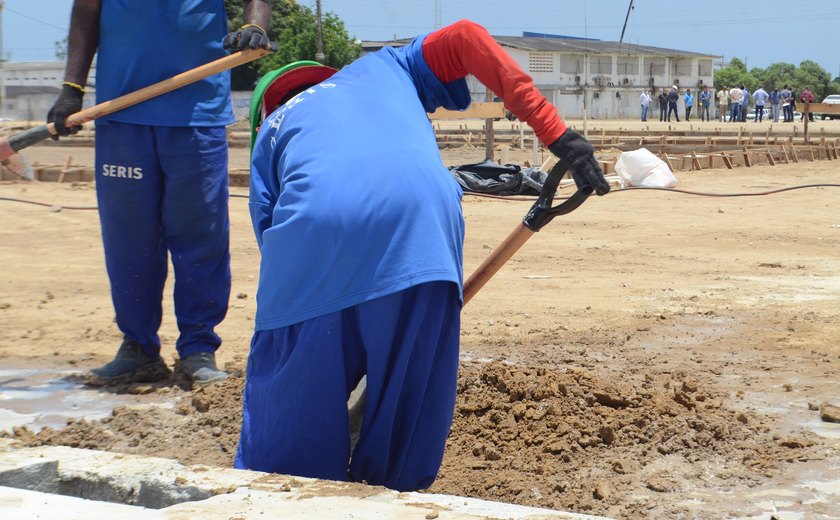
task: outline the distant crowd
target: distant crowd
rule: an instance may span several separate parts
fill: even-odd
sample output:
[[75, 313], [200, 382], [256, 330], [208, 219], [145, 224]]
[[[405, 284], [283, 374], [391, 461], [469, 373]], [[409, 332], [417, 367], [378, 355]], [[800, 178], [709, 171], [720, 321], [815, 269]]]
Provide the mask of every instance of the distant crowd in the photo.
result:
[[[786, 84], [781, 90], [777, 87], [769, 93], [761, 87], [753, 92], [749, 91], [746, 85], [741, 84], [730, 88], [725, 84], [716, 94], [705, 85], [699, 93], [696, 102], [699, 109], [700, 121], [711, 121], [713, 117], [722, 122], [747, 122], [750, 102], [754, 102], [754, 113], [749, 115], [756, 123], [764, 120], [766, 109], [768, 121], [779, 122], [793, 122], [797, 99], [796, 93]], [[662, 88], [654, 100], [659, 109], [659, 120], [670, 122], [673, 116], [676, 122], [680, 122], [678, 103], [682, 97], [683, 111], [685, 121], [690, 121], [695, 102], [695, 96], [691, 88], [686, 88], [682, 96], [678, 87], [674, 86]], [[641, 110], [641, 121], [646, 121], [654, 99], [649, 90], [644, 90], [640, 96]], [[812, 103], [816, 99], [807, 85], [797, 98], [802, 103]], [[809, 112], [808, 117], [813, 122], [813, 113]], [[805, 115], [800, 114], [800, 121]]]

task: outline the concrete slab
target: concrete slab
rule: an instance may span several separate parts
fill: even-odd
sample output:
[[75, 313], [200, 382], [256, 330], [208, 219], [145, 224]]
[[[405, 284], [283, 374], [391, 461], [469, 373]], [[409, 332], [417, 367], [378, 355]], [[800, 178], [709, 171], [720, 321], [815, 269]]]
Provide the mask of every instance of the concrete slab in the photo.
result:
[[163, 519], [167, 518], [165, 512], [125, 505], [81, 499], [81, 498], [49, 494], [0, 486], [0, 514], [4, 518], [14, 519], [73, 520], [89, 520], [95, 518], [118, 518], [122, 520], [144, 520]]
[[[20, 447], [16, 441], [0, 438], [0, 518], [89, 518], [95, 515], [120, 518], [215, 519], [280, 517], [287, 519], [403, 518], [408, 519], [477, 520], [502, 518], [520, 520], [562, 519], [593, 520], [598, 517], [453, 496], [418, 493], [401, 493], [381, 487], [206, 466], [184, 466], [173, 460], [63, 447]], [[68, 516], [68, 511], [81, 513], [77, 516]]]

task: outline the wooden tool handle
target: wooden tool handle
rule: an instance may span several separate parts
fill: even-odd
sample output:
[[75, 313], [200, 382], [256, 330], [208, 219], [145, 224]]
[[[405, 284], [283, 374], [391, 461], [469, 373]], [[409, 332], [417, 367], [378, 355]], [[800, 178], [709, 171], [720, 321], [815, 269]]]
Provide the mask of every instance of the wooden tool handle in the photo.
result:
[[[260, 48], [239, 51], [146, 87], [80, 111], [68, 117], [67, 126], [79, 125], [126, 108], [200, 80], [264, 56], [272, 51], [268, 49]], [[55, 134], [54, 124], [50, 122], [47, 126], [50, 133]]]
[[521, 247], [535, 232], [528, 228], [523, 224], [519, 224], [508, 236], [484, 261], [472, 274], [464, 284], [463, 291], [463, 305], [466, 305], [472, 298], [494, 275]]

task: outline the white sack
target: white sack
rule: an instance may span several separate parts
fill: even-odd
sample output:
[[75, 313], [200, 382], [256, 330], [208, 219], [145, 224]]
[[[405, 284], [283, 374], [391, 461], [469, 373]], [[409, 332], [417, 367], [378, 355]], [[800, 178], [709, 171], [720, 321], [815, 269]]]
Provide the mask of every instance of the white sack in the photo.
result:
[[615, 165], [615, 171], [625, 185], [636, 186], [672, 188], [677, 185], [677, 180], [664, 161], [644, 147], [634, 151], [622, 152]]

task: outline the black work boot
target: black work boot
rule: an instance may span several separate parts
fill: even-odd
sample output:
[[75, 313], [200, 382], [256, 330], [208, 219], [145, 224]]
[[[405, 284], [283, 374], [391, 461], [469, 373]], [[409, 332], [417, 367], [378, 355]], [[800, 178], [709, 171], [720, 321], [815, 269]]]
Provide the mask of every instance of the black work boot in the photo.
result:
[[180, 360], [178, 368], [184, 374], [194, 383], [199, 385], [217, 382], [227, 379], [228, 375], [225, 371], [218, 369], [215, 360], [215, 354], [212, 352], [201, 352], [184, 357]]
[[160, 355], [156, 357], [150, 357], [139, 343], [125, 338], [114, 359], [104, 366], [91, 370], [86, 376], [87, 384], [98, 385], [125, 382], [147, 382], [158, 381], [169, 377], [170, 372]]

